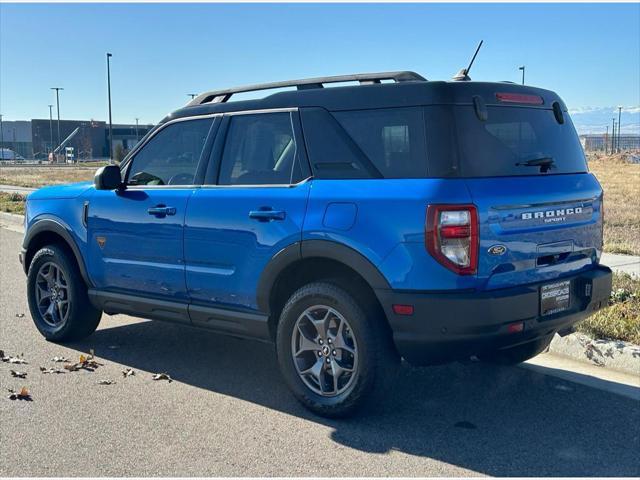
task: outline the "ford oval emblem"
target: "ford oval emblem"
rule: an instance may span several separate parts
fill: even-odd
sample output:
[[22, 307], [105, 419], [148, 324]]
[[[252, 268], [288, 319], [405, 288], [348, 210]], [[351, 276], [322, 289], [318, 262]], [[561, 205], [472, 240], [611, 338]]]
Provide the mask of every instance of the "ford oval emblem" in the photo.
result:
[[505, 245], [497, 244], [492, 246], [488, 249], [488, 253], [491, 255], [497, 256], [502, 255], [507, 251], [507, 247]]

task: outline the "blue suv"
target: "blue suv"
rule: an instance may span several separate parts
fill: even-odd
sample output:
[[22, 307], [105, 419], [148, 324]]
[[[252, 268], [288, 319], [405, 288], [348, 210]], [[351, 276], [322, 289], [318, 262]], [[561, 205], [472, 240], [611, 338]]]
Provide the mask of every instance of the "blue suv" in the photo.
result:
[[[565, 104], [551, 91], [503, 82], [429, 81], [410, 71], [297, 80], [208, 92], [166, 117], [138, 143], [119, 166], [109, 165], [97, 171], [94, 182], [44, 188], [30, 195], [26, 207], [26, 233], [20, 258], [28, 279], [28, 301], [35, 325], [48, 340], [61, 342], [83, 338], [95, 330], [103, 313], [120, 313], [195, 326], [234, 336], [274, 342], [282, 375], [295, 396], [315, 413], [328, 416], [347, 415], [391, 379], [401, 358], [417, 366], [477, 357], [485, 361], [514, 364], [543, 352], [554, 334], [568, 332], [575, 323], [608, 303], [612, 271], [599, 264], [602, 247], [603, 191], [589, 169]], [[258, 100], [228, 101], [236, 94], [271, 89], [281, 90]]]

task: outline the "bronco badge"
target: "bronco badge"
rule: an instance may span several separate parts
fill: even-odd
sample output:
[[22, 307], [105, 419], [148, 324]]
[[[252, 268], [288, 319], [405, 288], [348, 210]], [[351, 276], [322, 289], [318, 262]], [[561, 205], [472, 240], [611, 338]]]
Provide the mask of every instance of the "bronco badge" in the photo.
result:
[[496, 255], [494, 256], [502, 255], [507, 251], [507, 247], [503, 245], [499, 244], [497, 244], [492, 246], [488, 249], [488, 253], [491, 255]]
[[101, 249], [103, 249], [106, 242], [106, 238], [101, 236], [100, 236], [96, 238], [98, 244]]

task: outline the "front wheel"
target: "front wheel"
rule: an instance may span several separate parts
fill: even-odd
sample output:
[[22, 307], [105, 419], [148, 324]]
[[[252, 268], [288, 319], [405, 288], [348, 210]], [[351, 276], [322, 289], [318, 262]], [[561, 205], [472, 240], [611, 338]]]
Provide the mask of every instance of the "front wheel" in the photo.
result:
[[93, 333], [98, 326], [101, 316], [101, 311], [92, 306], [88, 298], [87, 289], [74, 258], [69, 255], [67, 251], [57, 245], [50, 245], [39, 250], [34, 256], [29, 268], [27, 280], [27, 290], [30, 313], [37, 328], [46, 339], [52, 341], [64, 341], [79, 340]]
[[358, 304], [349, 292], [332, 284], [319, 282], [304, 286], [293, 294], [283, 309], [278, 326], [276, 345], [280, 368], [287, 383], [298, 400], [314, 413], [329, 417], [339, 417], [348, 415], [361, 405], [375, 387], [382, 382], [387, 371], [397, 361], [394, 357], [380, 319]]

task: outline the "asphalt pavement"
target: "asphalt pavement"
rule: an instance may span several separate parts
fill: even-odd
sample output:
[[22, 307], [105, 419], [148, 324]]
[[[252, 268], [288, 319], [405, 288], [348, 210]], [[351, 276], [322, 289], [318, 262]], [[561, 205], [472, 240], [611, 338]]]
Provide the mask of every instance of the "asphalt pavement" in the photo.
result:
[[[0, 476], [225, 476], [476, 476], [640, 476], [640, 401], [602, 388], [595, 388], [554, 376], [551, 366], [537, 365], [535, 369], [470, 363], [426, 368], [403, 367], [386, 399], [353, 419], [328, 421], [306, 411], [290, 395], [279, 374], [272, 346], [220, 336], [201, 330], [121, 316], [104, 316], [98, 331], [86, 340], [62, 346], [44, 341], [33, 325], [26, 305], [25, 278], [16, 259], [22, 235], [0, 228], [0, 348], [8, 355], [24, 354], [27, 365], [0, 364]], [[81, 371], [57, 375], [40, 373], [39, 367], [61, 367], [50, 359], [62, 355], [74, 361], [94, 348], [100, 366], [95, 372]], [[8, 400], [8, 388], [28, 387], [33, 401]], [[153, 381], [152, 373], [167, 372], [174, 381]], [[27, 372], [26, 380], [11, 377], [10, 369]], [[121, 370], [132, 368], [137, 374], [124, 378]], [[98, 385], [100, 380], [115, 380], [114, 385]]]

